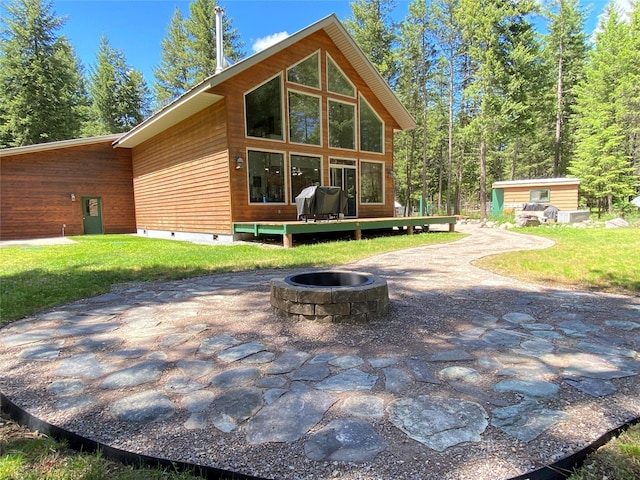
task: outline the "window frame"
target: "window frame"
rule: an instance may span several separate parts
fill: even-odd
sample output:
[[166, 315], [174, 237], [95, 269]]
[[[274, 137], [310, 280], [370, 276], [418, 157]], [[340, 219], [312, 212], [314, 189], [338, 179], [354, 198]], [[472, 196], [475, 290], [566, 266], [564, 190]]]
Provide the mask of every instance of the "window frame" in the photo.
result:
[[[286, 91], [284, 85], [283, 76], [283, 72], [279, 70], [279, 72], [257, 85], [243, 93], [243, 105], [245, 136], [246, 139], [257, 139], [275, 142], [286, 143], [288, 126], [286, 123], [287, 120], [284, 101]], [[248, 129], [247, 106], [246, 99], [247, 95], [255, 91], [261, 87], [278, 77], [280, 77], [280, 110], [282, 130], [282, 139], [277, 139], [266, 137], [253, 136], [248, 134]]]
[[[359, 184], [358, 201], [360, 205], [383, 205], [386, 203], [385, 192], [385, 161], [379, 160], [364, 159], [360, 159], [358, 167], [359, 171]], [[365, 202], [362, 197], [363, 191], [362, 183], [364, 176], [363, 167], [363, 163], [377, 164], [381, 165], [380, 180], [381, 178], [381, 202]]]
[[[361, 93], [358, 99], [358, 136], [359, 134], [358, 142], [359, 150], [364, 152], [373, 154], [384, 155], [385, 153], [385, 122], [371, 105]], [[363, 150], [362, 133], [362, 115], [361, 104], [363, 101], [371, 111], [376, 118], [380, 121], [381, 127], [381, 151]]]
[[[328, 148], [351, 152], [358, 152], [358, 108], [357, 103], [346, 102], [335, 98], [327, 98], [327, 132]], [[354, 114], [353, 125], [353, 148], [335, 146], [331, 144], [331, 112], [330, 103], [332, 102], [353, 107]]]
[[323, 155], [319, 154], [314, 154], [307, 152], [297, 152], [291, 151], [288, 155], [288, 162], [289, 184], [288, 189], [290, 200], [290, 205], [296, 205], [295, 198], [292, 189], [293, 185], [291, 179], [293, 164], [292, 160], [292, 156], [308, 157], [315, 158], [319, 159], [320, 163], [319, 169], [320, 175], [320, 185], [324, 185], [324, 159]]
[[[350, 79], [344, 72], [338, 64], [328, 52], [326, 52], [326, 92], [333, 95], [338, 95], [343, 97], [352, 99], [357, 100], [358, 92], [357, 88]], [[330, 73], [329, 68], [329, 62], [331, 62], [347, 81], [353, 90], [353, 94], [351, 95], [346, 94], [330, 90], [330, 84], [329, 77]]]
[[[260, 148], [253, 148], [247, 147], [245, 151], [246, 164], [247, 196], [247, 204], [252, 206], [263, 205], [261, 206], [288, 205], [287, 198], [287, 193], [289, 188], [288, 183], [288, 176], [286, 172], [288, 171], [287, 152], [285, 151], [275, 150]], [[255, 202], [251, 200], [251, 190], [253, 183], [251, 176], [251, 165], [249, 153], [251, 151], [260, 153], [277, 154], [281, 154], [283, 161], [283, 202]]]
[[[529, 202], [534, 203], [550, 203], [551, 191], [549, 188], [536, 188], [538, 189], [533, 189], [529, 190]], [[538, 199], [533, 199], [532, 196], [534, 192], [546, 192], [546, 196], [543, 197], [540, 193]]]
[[[323, 120], [322, 95], [318, 94], [314, 94], [290, 88], [288, 88], [286, 93], [287, 103], [287, 129], [288, 135], [287, 137], [290, 144], [316, 147], [323, 147]], [[291, 139], [291, 116], [289, 96], [290, 93], [316, 98], [318, 101], [319, 125], [319, 144], [296, 142]]]
[[[319, 49], [285, 69], [285, 78], [286, 82], [290, 84], [312, 89], [319, 91], [323, 90], [322, 89], [322, 80], [321, 57], [321, 50]], [[318, 81], [318, 87], [300, 83], [289, 79], [289, 71], [293, 68], [302, 63], [306, 61], [314, 55], [318, 54], [317, 55]]]

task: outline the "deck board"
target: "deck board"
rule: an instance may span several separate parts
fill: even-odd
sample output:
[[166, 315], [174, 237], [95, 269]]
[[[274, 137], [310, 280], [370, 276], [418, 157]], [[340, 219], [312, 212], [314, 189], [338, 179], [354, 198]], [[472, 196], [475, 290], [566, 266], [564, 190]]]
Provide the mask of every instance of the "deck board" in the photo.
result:
[[350, 231], [355, 232], [355, 237], [359, 239], [361, 230], [402, 228], [406, 227], [409, 234], [413, 232], [413, 227], [427, 227], [431, 225], [449, 225], [449, 231], [455, 231], [456, 216], [418, 216], [416, 217], [401, 217], [365, 218], [334, 220], [308, 221], [273, 221], [251, 222], [239, 222], [233, 223], [233, 233], [247, 233], [257, 236], [261, 234], [270, 235], [283, 235], [283, 242], [286, 247], [292, 246], [292, 234]]

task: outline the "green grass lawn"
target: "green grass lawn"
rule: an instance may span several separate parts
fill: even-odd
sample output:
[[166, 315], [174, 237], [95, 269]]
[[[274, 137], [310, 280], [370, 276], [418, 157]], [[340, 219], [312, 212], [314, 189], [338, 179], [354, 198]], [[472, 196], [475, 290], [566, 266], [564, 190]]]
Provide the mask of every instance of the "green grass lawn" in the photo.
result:
[[[385, 237], [355, 242], [335, 242], [301, 246], [287, 250], [256, 245], [208, 246], [127, 236], [77, 237], [77, 244], [45, 247], [0, 248], [0, 326], [44, 308], [108, 291], [113, 283], [176, 279], [219, 272], [253, 269], [340, 265], [378, 253], [461, 238], [459, 234], [431, 233], [420, 235]], [[535, 282], [638, 295], [640, 291], [640, 229], [611, 229], [529, 228], [517, 232], [546, 236], [557, 243], [551, 249], [495, 255], [478, 261], [478, 265], [508, 275]], [[65, 449], [64, 445], [25, 431], [0, 418], [0, 480], [44, 479], [185, 480], [194, 478], [188, 475], [147, 469], [134, 469], [109, 462], [96, 455], [76, 454]], [[590, 457], [585, 468], [576, 473], [570, 480], [626, 480], [640, 477], [640, 426], [636, 425]]]
[[568, 480], [627, 480], [640, 479], [640, 424], [636, 424], [618, 437], [613, 439], [590, 456], [582, 467], [575, 472]]
[[556, 242], [555, 246], [549, 249], [507, 253], [484, 258], [476, 262], [476, 265], [500, 273], [537, 283], [552, 284], [598, 291], [615, 292], [636, 295], [640, 292], [640, 228], [607, 229], [603, 228], [586, 229], [550, 227], [517, 228], [517, 232], [543, 236]]
[[214, 273], [258, 269], [341, 265], [378, 253], [428, 244], [451, 241], [461, 237], [459, 233], [433, 232], [429, 234], [388, 236], [357, 241], [339, 241], [302, 245], [292, 249], [277, 248], [252, 244], [221, 245], [215, 246], [146, 238], [129, 235], [114, 235], [74, 237], [76, 244], [39, 247], [20, 247], [0, 248], [0, 325], [24, 317], [42, 309], [107, 292], [114, 283], [179, 279]]

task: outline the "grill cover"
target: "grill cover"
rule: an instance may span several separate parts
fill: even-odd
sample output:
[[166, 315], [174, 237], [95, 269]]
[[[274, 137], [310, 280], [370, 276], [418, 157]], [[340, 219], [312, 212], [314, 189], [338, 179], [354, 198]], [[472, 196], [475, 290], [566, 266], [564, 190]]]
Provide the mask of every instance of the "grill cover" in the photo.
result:
[[547, 205], [539, 203], [526, 203], [523, 207], [523, 211], [544, 211], [547, 206]]
[[312, 186], [304, 189], [296, 198], [297, 216], [298, 220], [310, 218], [325, 217], [323, 218], [337, 217], [340, 213], [344, 214], [346, 210], [347, 200], [346, 193], [340, 187], [318, 186]]

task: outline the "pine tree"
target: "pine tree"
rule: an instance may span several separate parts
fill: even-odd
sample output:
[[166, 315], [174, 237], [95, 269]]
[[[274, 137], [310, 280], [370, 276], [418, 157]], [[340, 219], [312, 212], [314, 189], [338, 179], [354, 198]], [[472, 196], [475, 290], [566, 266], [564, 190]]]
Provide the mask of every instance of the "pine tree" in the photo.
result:
[[458, 23], [462, 28], [464, 39], [469, 43], [468, 52], [471, 63], [471, 81], [465, 88], [465, 95], [474, 107], [473, 120], [469, 126], [469, 134], [478, 138], [479, 160], [478, 165], [480, 217], [486, 219], [486, 192], [488, 160], [491, 151], [502, 143], [505, 128], [509, 119], [517, 110], [513, 94], [514, 88], [508, 85], [513, 75], [521, 76], [520, 68], [514, 69], [517, 57], [526, 55], [526, 48], [519, 40], [520, 35], [530, 29], [526, 16], [534, 10], [532, 1], [506, 2], [499, 0], [486, 1], [480, 0], [461, 0], [461, 7], [458, 11]]
[[97, 63], [90, 76], [90, 92], [93, 103], [93, 111], [97, 124], [97, 132], [103, 134], [125, 132], [142, 121], [149, 112], [150, 95], [141, 73], [131, 68], [127, 63], [123, 52], [115, 49], [110, 44], [104, 35], [101, 40], [97, 57]]
[[[189, 7], [190, 14], [188, 18], [183, 18], [181, 12], [176, 8], [168, 30], [167, 36], [162, 42], [161, 65], [154, 70], [156, 80], [154, 86], [156, 93], [156, 102], [158, 107], [162, 107], [197, 84], [215, 73], [216, 61], [215, 9], [217, 0], [194, 0]], [[225, 15], [223, 19], [223, 48], [224, 56], [233, 61], [239, 60], [244, 54], [243, 50], [244, 45], [237, 30], [232, 25], [233, 19]]]
[[[446, 93], [447, 117], [447, 148], [446, 167], [447, 177], [446, 206], [448, 215], [453, 211], [459, 212], [459, 195], [455, 195], [453, 206], [451, 200], [454, 187], [454, 151], [455, 147], [454, 140], [454, 134], [456, 126], [455, 115], [459, 110], [460, 104], [458, 100], [461, 95], [461, 85], [460, 72], [461, 66], [464, 62], [463, 42], [461, 30], [457, 24], [457, 12], [460, 7], [460, 0], [437, 0], [431, 3], [432, 15], [432, 34], [439, 49], [439, 59], [440, 68], [446, 76], [446, 85], [444, 89]], [[458, 187], [454, 191], [459, 192]]]
[[397, 77], [398, 67], [394, 51], [397, 42], [396, 27], [391, 18], [391, 13], [395, 5], [394, 0], [356, 0], [350, 4], [353, 16], [344, 22], [345, 26], [362, 50], [388, 83], [393, 86]]
[[419, 191], [423, 206], [428, 196], [429, 153], [428, 148], [428, 109], [434, 94], [429, 91], [434, 49], [429, 38], [428, 11], [424, 2], [420, 0], [414, 0], [409, 6], [409, 14], [400, 27], [401, 32], [398, 51], [399, 65], [399, 74], [396, 84], [396, 90], [403, 102], [418, 122], [417, 128], [400, 136], [398, 140], [400, 147], [406, 148], [399, 157], [397, 178], [403, 202], [410, 212], [413, 208], [414, 194]]
[[606, 11], [607, 15], [601, 30], [596, 36], [594, 48], [590, 53], [585, 70], [585, 79], [577, 89], [577, 138], [576, 155], [569, 167], [569, 172], [580, 179], [581, 194], [597, 204], [599, 214], [603, 210], [612, 211], [614, 201], [625, 200], [633, 193], [639, 179], [634, 173], [630, 157], [627, 151], [624, 115], [626, 99], [618, 98], [624, 88], [625, 78], [629, 69], [625, 62], [627, 58], [627, 49], [631, 44], [631, 27], [622, 21], [614, 7], [610, 6]]
[[[555, 133], [553, 145], [553, 176], [561, 176], [566, 170], [567, 162], [571, 158], [574, 142], [574, 137], [571, 127], [571, 119], [574, 114], [575, 96], [575, 87], [582, 78], [582, 73], [587, 52], [586, 34], [584, 32], [584, 24], [587, 16], [580, 8], [577, 0], [554, 0], [548, 14], [550, 19], [549, 28], [549, 34], [545, 36], [545, 53], [549, 68], [549, 72], [555, 79]], [[554, 13], [553, 7], [558, 8]]]
[[2, 37], [0, 41], [0, 84], [2, 88], [0, 95], [0, 146], [19, 146], [74, 138], [79, 135], [82, 121], [82, 109], [87, 101], [79, 62], [66, 38], [56, 34], [63, 25], [63, 19], [56, 16], [51, 3], [43, 0], [14, 0], [4, 5], [7, 15], [2, 15]]
[[187, 52], [188, 36], [180, 9], [176, 8], [167, 32], [167, 37], [162, 40], [161, 62], [159, 66], [154, 69], [155, 81], [154, 86], [156, 103], [159, 108], [166, 105], [189, 89], [193, 82], [193, 73], [195, 69]]
[[629, 33], [625, 50], [621, 55], [620, 62], [625, 66], [625, 72], [620, 82], [617, 97], [620, 104], [620, 116], [624, 126], [625, 136], [625, 152], [629, 156], [632, 167], [637, 180], [636, 189], [640, 193], [640, 2], [636, 2], [630, 15]]

